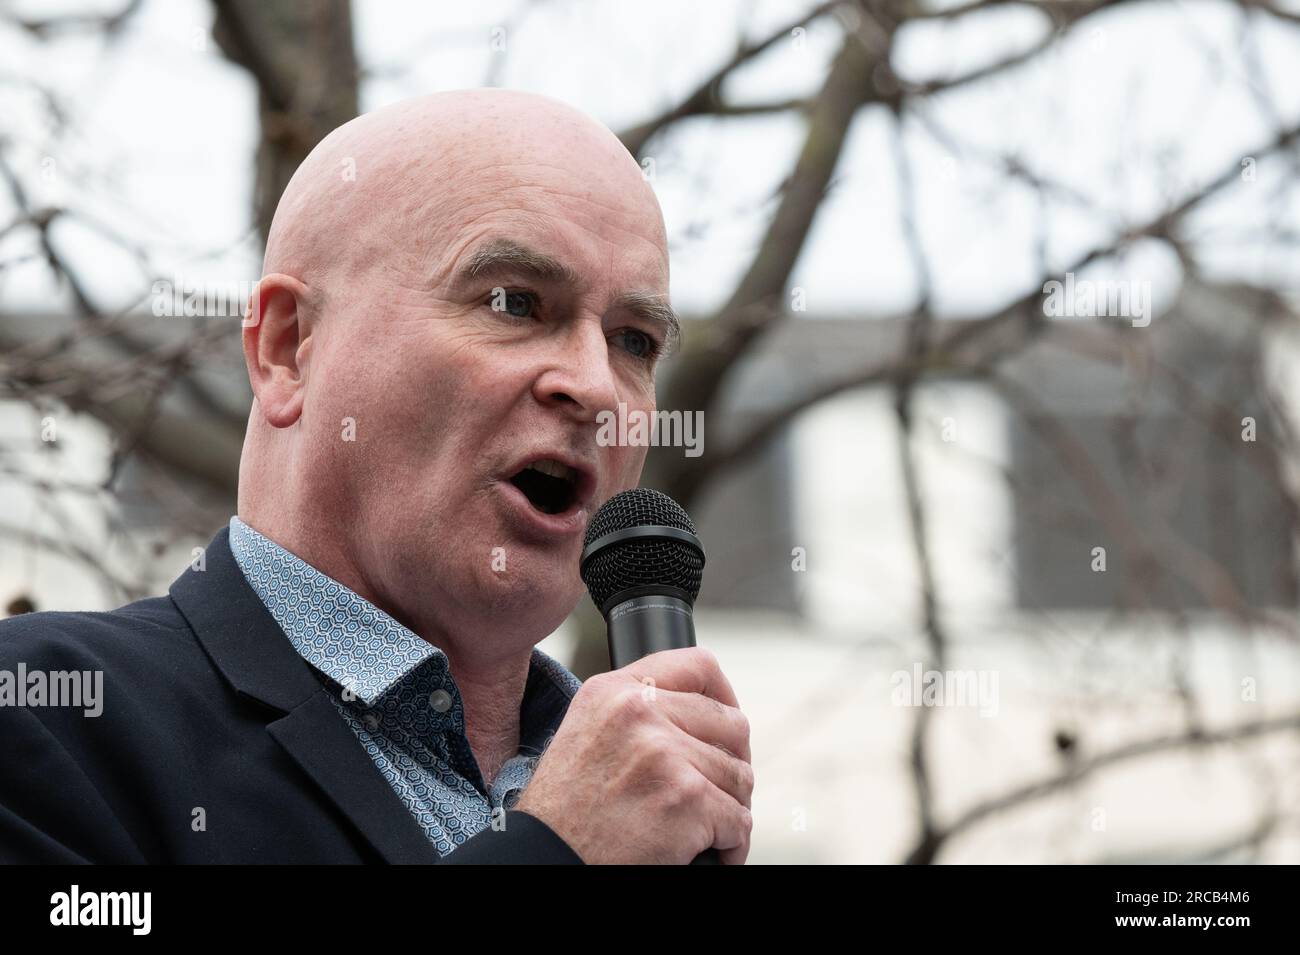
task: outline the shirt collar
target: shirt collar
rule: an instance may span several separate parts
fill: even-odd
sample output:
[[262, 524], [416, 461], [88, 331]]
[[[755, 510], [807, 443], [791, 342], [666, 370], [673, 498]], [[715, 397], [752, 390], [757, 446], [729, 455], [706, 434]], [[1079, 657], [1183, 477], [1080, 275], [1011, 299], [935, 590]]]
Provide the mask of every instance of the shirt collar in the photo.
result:
[[[361, 596], [323, 573], [233, 516], [230, 521], [230, 548], [246, 578], [300, 655], [321, 673], [347, 689], [368, 707], [427, 661], [451, 682], [446, 654]], [[561, 715], [582, 683], [570, 671], [535, 647], [532, 652], [521, 713]], [[521, 745], [537, 746], [545, 729], [553, 733], [559, 720], [551, 719], [521, 721]]]

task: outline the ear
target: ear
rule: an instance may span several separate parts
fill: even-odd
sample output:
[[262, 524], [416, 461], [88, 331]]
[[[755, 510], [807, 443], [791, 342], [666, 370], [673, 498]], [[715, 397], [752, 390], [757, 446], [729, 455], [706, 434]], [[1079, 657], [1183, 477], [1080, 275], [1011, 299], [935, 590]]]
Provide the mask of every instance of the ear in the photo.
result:
[[243, 347], [250, 384], [265, 420], [275, 428], [286, 428], [301, 418], [305, 397], [306, 373], [313, 325], [307, 310], [308, 289], [302, 282], [288, 275], [275, 273], [262, 278], [251, 295], [243, 323]]

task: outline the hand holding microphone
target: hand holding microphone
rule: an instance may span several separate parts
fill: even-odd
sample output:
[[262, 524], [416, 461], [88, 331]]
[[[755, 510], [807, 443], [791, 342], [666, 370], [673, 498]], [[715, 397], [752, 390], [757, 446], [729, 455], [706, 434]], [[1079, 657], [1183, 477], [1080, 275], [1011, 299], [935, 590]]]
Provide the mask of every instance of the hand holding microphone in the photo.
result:
[[581, 568], [594, 601], [608, 620], [612, 670], [584, 682], [516, 808], [544, 821], [588, 863], [686, 863], [713, 847], [724, 864], [741, 864], [747, 858], [752, 820], [749, 814], [753, 785], [748, 723], [712, 652], [695, 646], [691, 609], [699, 590], [704, 557], [688, 515], [667, 496], [645, 488], [616, 494], [592, 517]]

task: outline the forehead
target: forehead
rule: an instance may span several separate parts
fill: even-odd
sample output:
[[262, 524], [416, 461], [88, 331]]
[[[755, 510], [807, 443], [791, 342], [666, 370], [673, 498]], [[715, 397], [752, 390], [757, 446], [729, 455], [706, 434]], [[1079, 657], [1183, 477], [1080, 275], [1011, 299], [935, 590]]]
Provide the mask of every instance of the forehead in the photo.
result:
[[579, 287], [620, 286], [667, 294], [669, 273], [666, 237], [658, 204], [634, 163], [631, 178], [625, 169], [604, 169], [590, 161], [575, 169], [539, 162], [520, 161], [496, 165], [465, 175], [428, 214], [439, 221], [430, 231], [439, 237], [429, 250], [430, 274], [440, 285], [462, 271], [482, 250], [504, 242], [541, 252], [563, 266], [567, 273], [554, 276], [556, 281], [576, 282]]

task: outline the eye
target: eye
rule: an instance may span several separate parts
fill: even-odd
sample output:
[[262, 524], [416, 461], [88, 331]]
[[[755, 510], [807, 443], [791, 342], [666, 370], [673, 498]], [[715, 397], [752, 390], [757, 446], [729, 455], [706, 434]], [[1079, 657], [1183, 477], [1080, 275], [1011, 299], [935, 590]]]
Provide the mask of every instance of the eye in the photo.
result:
[[616, 338], [622, 339], [625, 349], [635, 357], [648, 361], [658, 356], [662, 346], [657, 340], [648, 334], [636, 329], [624, 329], [616, 334]]
[[534, 317], [537, 308], [540, 304], [540, 300], [536, 294], [523, 290], [509, 290], [497, 288], [489, 299], [489, 305], [495, 311], [502, 312], [521, 319]]

